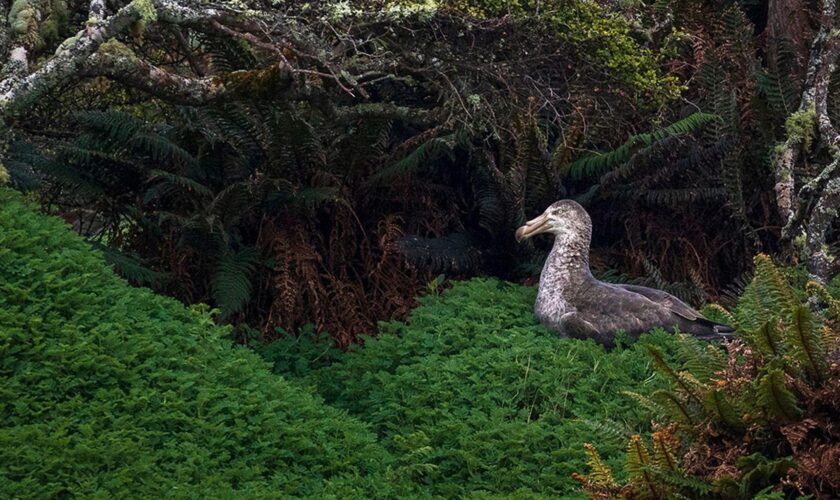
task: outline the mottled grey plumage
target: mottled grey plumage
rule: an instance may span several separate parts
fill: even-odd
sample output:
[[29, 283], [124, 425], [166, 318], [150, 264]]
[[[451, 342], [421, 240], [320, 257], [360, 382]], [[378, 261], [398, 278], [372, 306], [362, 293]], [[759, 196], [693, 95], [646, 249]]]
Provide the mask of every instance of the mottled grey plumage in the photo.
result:
[[553, 204], [541, 215], [517, 230], [516, 235], [519, 240], [547, 232], [555, 235], [555, 242], [541, 273], [539, 289], [534, 311], [541, 323], [565, 336], [577, 338], [589, 338], [611, 347], [616, 332], [622, 330], [634, 338], [658, 326], [672, 332], [676, 329], [704, 339], [718, 339], [733, 333], [733, 328], [710, 321], [688, 305], [666, 292], [641, 286], [604, 283], [593, 277], [589, 268], [589, 251], [592, 229], [590, 217], [579, 204], [570, 200], [563, 200]]

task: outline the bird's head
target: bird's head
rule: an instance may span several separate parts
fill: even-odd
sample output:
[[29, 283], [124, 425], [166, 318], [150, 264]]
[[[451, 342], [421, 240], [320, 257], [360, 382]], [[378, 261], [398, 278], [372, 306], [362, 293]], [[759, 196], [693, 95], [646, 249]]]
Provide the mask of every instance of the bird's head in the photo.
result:
[[539, 216], [526, 222], [522, 227], [518, 228], [515, 234], [516, 239], [520, 242], [537, 234], [550, 233], [556, 236], [564, 236], [569, 239], [586, 238], [587, 242], [591, 234], [591, 219], [583, 207], [573, 200], [560, 200], [551, 205]]

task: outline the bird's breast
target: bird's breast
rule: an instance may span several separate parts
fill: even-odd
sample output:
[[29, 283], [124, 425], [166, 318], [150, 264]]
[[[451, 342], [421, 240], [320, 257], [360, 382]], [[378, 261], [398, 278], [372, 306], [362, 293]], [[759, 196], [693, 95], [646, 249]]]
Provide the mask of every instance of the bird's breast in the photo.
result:
[[544, 293], [541, 289], [537, 297], [534, 308], [535, 315], [542, 324], [550, 324], [559, 323], [561, 316], [571, 310], [569, 304], [560, 293]]

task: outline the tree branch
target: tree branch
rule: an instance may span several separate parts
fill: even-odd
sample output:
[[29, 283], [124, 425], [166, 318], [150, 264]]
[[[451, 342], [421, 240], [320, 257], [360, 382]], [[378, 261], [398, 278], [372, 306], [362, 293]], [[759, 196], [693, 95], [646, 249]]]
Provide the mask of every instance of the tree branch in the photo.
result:
[[[121, 46], [118, 53], [114, 53], [110, 50], [100, 50], [86, 61], [84, 68], [79, 75], [83, 77], [92, 77], [103, 76], [131, 87], [144, 91], [153, 96], [163, 98], [176, 104], [193, 105], [205, 104], [220, 97], [228, 91], [222, 80], [213, 77], [191, 78], [165, 71], [142, 60], [135, 55], [127, 47]], [[113, 49], [119, 42], [111, 41], [101, 49]]]
[[840, 51], [840, 37], [837, 32], [832, 30], [825, 40], [820, 58], [820, 63], [815, 75], [814, 88], [814, 101], [817, 123], [822, 140], [833, 152], [840, 144], [840, 137], [831, 122], [828, 111], [828, 98], [831, 74], [833, 73]]
[[[104, 41], [124, 31], [141, 16], [135, 1], [127, 5], [108, 18], [94, 24], [62, 43], [55, 55], [36, 71], [24, 77], [10, 75], [0, 82], [0, 113], [13, 114], [19, 112], [29, 106], [43, 93], [74, 77], [79, 66], [95, 52]], [[25, 49], [23, 55], [25, 60]]]
[[[0, 82], [0, 116], [7, 116], [21, 113], [35, 102], [39, 96], [56, 87], [92, 74], [91, 61], [98, 61], [106, 65], [98, 74], [123, 81], [152, 93], [159, 92], [154, 85], [163, 82], [167, 83], [166, 89], [186, 102], [203, 101], [214, 98], [219, 89], [206, 79], [191, 80], [165, 72], [134, 57], [126, 61], [111, 54], [96, 54], [101, 45], [126, 31], [136, 22], [142, 20], [176, 24], [205, 24], [228, 21], [236, 24], [238, 12], [205, 5], [191, 5], [189, 1], [166, 0], [135, 0], [105, 18], [105, 0], [91, 0], [87, 26], [62, 44], [51, 58], [36, 71], [27, 75], [27, 51], [22, 46], [14, 49], [4, 77]], [[150, 84], [144, 84], [138, 76], [143, 74], [152, 79]], [[126, 70], [126, 74], [121, 74], [118, 68]]]

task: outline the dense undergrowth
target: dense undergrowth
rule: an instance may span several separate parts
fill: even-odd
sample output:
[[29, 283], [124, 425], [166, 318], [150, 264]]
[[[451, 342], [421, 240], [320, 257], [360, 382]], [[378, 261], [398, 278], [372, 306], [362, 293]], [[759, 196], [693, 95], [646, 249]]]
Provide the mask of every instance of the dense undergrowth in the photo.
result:
[[[103, 258], [59, 221], [38, 214], [11, 191], [0, 191], [0, 495], [5, 497], [148, 496], [179, 497], [498, 497], [544, 498], [583, 496], [572, 473], [590, 470], [589, 477], [576, 476], [591, 493], [638, 491], [640, 475], [655, 474], [670, 486], [657, 492], [743, 499], [760, 491], [823, 493], [838, 480], [830, 464], [836, 455], [837, 343], [833, 329], [840, 307], [835, 288], [802, 283], [798, 272], [784, 277], [764, 255], [757, 259], [757, 275], [733, 311], [710, 310], [741, 329], [743, 340], [722, 348], [658, 331], [634, 341], [625, 338], [611, 353], [592, 342], [557, 338], [533, 320], [534, 289], [487, 278], [457, 283], [443, 292], [433, 287], [407, 321], [384, 323], [383, 334], [344, 354], [310, 334], [278, 341], [258, 349], [271, 366], [244, 348], [231, 346], [230, 327], [218, 327], [204, 307], [186, 308], [176, 301], [130, 286], [106, 267]], [[801, 305], [806, 299], [826, 305], [826, 322]], [[807, 293], [799, 293], [784, 281], [800, 285]]]
[[[662, 381], [654, 377], [645, 345], [654, 345], [674, 354], [675, 338], [663, 332], [648, 335], [634, 345], [608, 353], [594, 343], [558, 338], [534, 322], [532, 311], [535, 290], [492, 280], [477, 279], [456, 284], [439, 296], [425, 296], [406, 323], [394, 322], [384, 325], [385, 333], [329, 365], [330, 352], [302, 340], [276, 341], [262, 351], [279, 372], [300, 374], [331, 403], [372, 424], [382, 443], [396, 457], [401, 476], [413, 479], [427, 492], [449, 498], [482, 491], [496, 494], [569, 495], [576, 489], [571, 475], [585, 460], [583, 443], [595, 440], [604, 444], [602, 451], [611, 463], [623, 461], [624, 435], [645, 430], [649, 416], [621, 392], [631, 390], [647, 393], [661, 387]], [[301, 361], [302, 355], [318, 361], [310, 364]]]
[[215, 326], [209, 314], [200, 308], [188, 309], [174, 300], [131, 287], [108, 269], [99, 255], [58, 220], [38, 215], [10, 191], [0, 191], [0, 498], [86, 497], [91, 495], [125, 497], [191, 497], [313, 495], [363, 496], [388, 490], [389, 482], [375, 479], [389, 460], [365, 425], [341, 412], [328, 407], [304, 390], [270, 373], [259, 357], [242, 348], [232, 348], [223, 337], [227, 329]]
[[[355, 352], [342, 355], [318, 346], [278, 342], [262, 351], [290, 381], [271, 373], [263, 362], [244, 348], [230, 348], [227, 329], [215, 326], [206, 311], [186, 308], [171, 299], [131, 287], [107, 269], [102, 259], [58, 220], [39, 215], [8, 190], [0, 192], [0, 326], [0, 496], [85, 496], [94, 494], [168, 496], [283, 495], [359, 497], [416, 494], [449, 496], [467, 494], [550, 496], [575, 494], [570, 472], [584, 469], [583, 442], [598, 438], [607, 461], [616, 464], [622, 459], [622, 434], [645, 431], [647, 417], [621, 390], [651, 391], [663, 384], [653, 374], [643, 346], [651, 343], [671, 353], [672, 337], [654, 333], [631, 347], [607, 353], [595, 343], [556, 339], [534, 322], [530, 309], [534, 290], [483, 279], [458, 284], [443, 294], [425, 297], [408, 324], [388, 323], [392, 334], [369, 340]], [[309, 391], [318, 390], [336, 410]]]
[[800, 268], [781, 269], [765, 254], [755, 256], [755, 275], [743, 291], [732, 313], [719, 306], [710, 306], [707, 311], [737, 328], [739, 335], [722, 350], [707, 346], [689, 346], [679, 364], [667, 361], [655, 348], [648, 348], [657, 369], [670, 383], [670, 389], [654, 391], [650, 396], [634, 395], [656, 418], [650, 440], [636, 434], [629, 439], [624, 470], [628, 476], [626, 482], [616, 481], [609, 466], [602, 462], [595, 447], [588, 445], [590, 475], [575, 475], [593, 498], [723, 498], [730, 499], [835, 498], [840, 485], [840, 431], [836, 422], [840, 407], [840, 338], [837, 327], [840, 311], [836, 281], [826, 286], [805, 278]]

